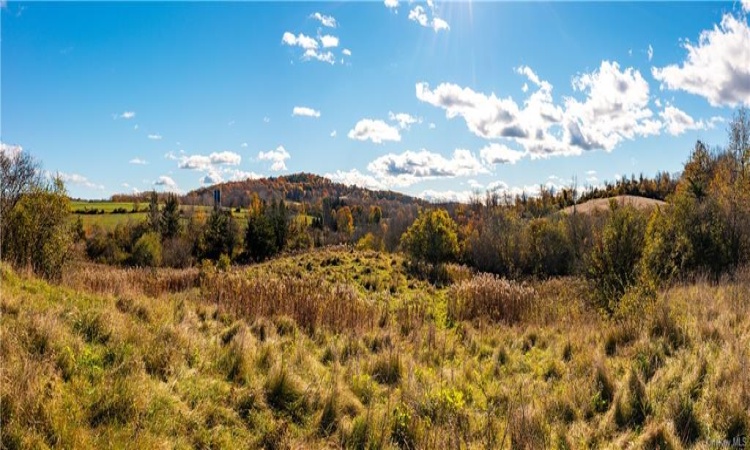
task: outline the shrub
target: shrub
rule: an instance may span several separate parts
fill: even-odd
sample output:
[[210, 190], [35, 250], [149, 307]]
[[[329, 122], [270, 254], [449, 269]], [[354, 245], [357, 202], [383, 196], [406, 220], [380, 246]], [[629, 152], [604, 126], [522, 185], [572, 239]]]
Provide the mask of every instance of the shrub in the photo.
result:
[[133, 253], [131, 257], [131, 261], [133, 265], [144, 267], [158, 267], [162, 261], [162, 247], [160, 238], [158, 234], [154, 232], [148, 232], [141, 236], [136, 242], [133, 249]]
[[626, 291], [637, 279], [637, 268], [642, 254], [645, 226], [645, 222], [642, 215], [631, 206], [619, 206], [613, 199], [610, 203], [610, 213], [607, 221], [597, 239], [589, 260], [587, 274], [589, 278], [593, 280], [599, 305], [611, 314], [615, 309], [620, 299]]

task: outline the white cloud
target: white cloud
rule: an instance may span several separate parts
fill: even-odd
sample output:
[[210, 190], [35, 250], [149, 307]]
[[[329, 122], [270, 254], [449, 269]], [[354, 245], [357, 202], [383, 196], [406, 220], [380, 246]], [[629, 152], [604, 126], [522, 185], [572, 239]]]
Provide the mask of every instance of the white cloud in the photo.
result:
[[271, 170], [278, 171], [287, 170], [285, 162], [286, 160], [291, 158], [291, 156], [286, 150], [283, 146], [278, 146], [275, 150], [271, 150], [267, 152], [259, 152], [258, 159], [262, 161], [272, 161]]
[[323, 51], [319, 50], [321, 46], [324, 48], [338, 47], [339, 43], [339, 38], [335, 36], [329, 35], [319, 36], [317, 40], [313, 37], [300, 33], [296, 36], [290, 32], [285, 32], [282, 37], [282, 43], [289, 46], [296, 46], [305, 50], [300, 58], [304, 61], [315, 60], [335, 64], [335, 57], [331, 51]]
[[341, 183], [350, 186], [357, 186], [368, 189], [381, 190], [386, 188], [384, 184], [371, 175], [364, 174], [355, 169], [348, 171], [344, 171], [338, 170], [334, 173], [327, 173], [323, 176], [335, 182]]
[[385, 141], [400, 141], [401, 139], [398, 129], [380, 120], [363, 119], [355, 124], [355, 127], [347, 133], [349, 138], [363, 141], [368, 140], [379, 144]]
[[689, 130], [695, 130], [713, 128], [716, 122], [722, 121], [723, 119], [719, 117], [714, 117], [707, 121], [701, 120], [697, 121], [683, 111], [671, 105], [667, 105], [662, 112], [658, 113], [662, 117], [666, 131], [672, 135], [677, 136]]
[[338, 131], [334, 130], [330, 133], [330, 137], [335, 138], [337, 136], [337, 132]]
[[319, 39], [323, 47], [326, 48], [337, 47], [339, 44], [339, 38], [335, 36], [329, 35], [324, 35], [319, 37]]
[[137, 114], [133, 111], [125, 111], [119, 115], [119, 118], [124, 119], [131, 119], [135, 117], [136, 115]]
[[480, 156], [482, 160], [486, 165], [507, 164], [514, 164], [524, 156], [525, 152], [513, 150], [501, 144], [496, 143], [492, 143], [480, 150]]
[[129, 162], [131, 164], [141, 165], [145, 165], [149, 163], [145, 160], [136, 157], [136, 158], [131, 159]]
[[469, 179], [467, 182], [472, 189], [479, 189], [483, 188], [483, 185], [476, 180], [474, 179]]
[[510, 97], [501, 98], [492, 93], [488, 95], [448, 83], [443, 83], [432, 89], [425, 83], [416, 83], [416, 95], [419, 100], [446, 110], [446, 118], [462, 117], [471, 132], [486, 139], [505, 139], [516, 142], [534, 159], [554, 155], [570, 155], [597, 148], [610, 151], [623, 140], [658, 134], [662, 125], [649, 108], [649, 86], [638, 71], [632, 68], [621, 70], [617, 62], [603, 61], [597, 70], [574, 77], [572, 83], [575, 91], [584, 95], [584, 100], [568, 97], [559, 105], [553, 101], [551, 84], [543, 80], [529, 67], [522, 66], [515, 69], [516, 73], [525, 76], [536, 89], [528, 94], [521, 106]]
[[157, 180], [153, 182], [153, 185], [162, 187], [165, 191], [180, 192], [180, 190], [177, 184], [171, 177], [162, 175], [163, 176], [159, 176]]
[[263, 176], [254, 172], [250, 172], [239, 170], [240, 169], [223, 168], [222, 173], [227, 176], [230, 181], [239, 181], [249, 179], [256, 179], [263, 178]]
[[389, 112], [389, 119], [398, 123], [401, 129], [408, 129], [413, 124], [422, 122], [422, 119], [410, 115], [406, 113], [397, 113]]
[[420, 193], [416, 196], [432, 203], [471, 203], [469, 202], [478, 195], [475, 192], [470, 190], [458, 191], [449, 190], [445, 191], [425, 190]]
[[462, 149], [456, 149], [450, 159], [440, 154], [431, 152], [423, 149], [417, 152], [409, 151], [399, 154], [392, 153], [379, 157], [368, 164], [367, 168], [380, 180], [388, 185], [401, 186], [407, 186], [423, 179], [446, 178], [461, 176], [470, 176], [489, 172], [470, 151]]
[[162, 136], [158, 134], [149, 134], [148, 137], [148, 139], [155, 140], [161, 140], [162, 138]]
[[430, 129], [434, 129], [436, 128], [436, 124], [434, 123], [429, 123], [428, 128]]
[[586, 173], [587, 175], [592, 176], [597, 174], [597, 171], [595, 170], [588, 170]]
[[322, 62], [326, 62], [330, 64], [335, 64], [335, 58], [332, 52], [328, 51], [324, 52], [320, 52], [315, 49], [309, 49], [304, 52], [302, 59], [305, 60], [310, 60], [314, 59]]
[[296, 106], [293, 109], [292, 115], [295, 116], [313, 117], [316, 118], [320, 117], [321, 115], [320, 111], [308, 107]]
[[653, 47], [649, 44], [647, 51], [648, 61], [650, 62], [653, 58], [654, 52]]
[[[410, 11], [408, 15], [408, 19], [417, 23], [422, 26], [431, 28], [436, 32], [443, 30], [447, 31], [450, 30], [449, 24], [443, 19], [436, 15], [434, 3], [431, 1], [427, 2], [428, 9], [426, 9], [421, 5], [417, 5], [412, 9]], [[386, 6], [390, 7], [388, 4], [386, 1]]]
[[384, 4], [387, 8], [392, 9], [394, 9], [398, 8], [399, 1], [397, 0], [384, 0]]
[[750, 29], [746, 18], [736, 17], [731, 14], [725, 14], [720, 23], [711, 30], [702, 30], [697, 45], [686, 41], [682, 44], [687, 51], [687, 56], [681, 65], [675, 64], [660, 68], [652, 67], [652, 76], [661, 82], [661, 89], [682, 90], [706, 98], [712, 106], [735, 106], [739, 104], [750, 105]]
[[747, 13], [750, 13], [750, 0], [742, 0], [741, 2], [743, 10]]
[[437, 32], [441, 30], [450, 30], [450, 27], [448, 23], [444, 20], [438, 17], [434, 17], [432, 21], [432, 28], [433, 28], [435, 32]]
[[352, 54], [352, 52], [348, 49], [346, 48], [342, 50], [342, 54], [346, 56], [351, 56]]
[[105, 189], [103, 185], [91, 182], [88, 178], [82, 175], [75, 173], [70, 174], [61, 172], [58, 172], [59, 177], [66, 183], [74, 184], [82, 186], [90, 189], [101, 190]]
[[318, 47], [318, 42], [312, 37], [307, 36], [301, 33], [299, 33], [296, 37], [293, 33], [285, 32], [282, 37], [282, 42], [287, 45], [292, 46], [298, 46], [306, 50], [317, 49]]
[[323, 26], [333, 28], [337, 28], [337, 23], [335, 18], [331, 16], [327, 16], [322, 14], [318, 12], [316, 12], [310, 16], [310, 17], [315, 19], [319, 21]]
[[247, 142], [243, 142], [240, 146], [242, 148], [247, 148], [248, 146]]
[[583, 103], [569, 97], [565, 102], [566, 129], [569, 135], [568, 142], [574, 146], [586, 150], [602, 148], [610, 152], [621, 141], [639, 136], [655, 135], [659, 133], [661, 125], [657, 120], [652, 119], [653, 113], [648, 107], [649, 99], [649, 86], [638, 70], [630, 68], [621, 71], [617, 62], [603, 61], [599, 69], [591, 73], [583, 74], [573, 79], [573, 88], [588, 95]]
[[18, 156], [23, 150], [22, 146], [18, 145], [8, 144], [0, 142], [0, 153], [4, 154], [7, 158], [14, 158]]
[[167, 154], [167, 159], [178, 159], [181, 161], [178, 165], [179, 169], [207, 170], [213, 166], [224, 165], [239, 165], [241, 161], [241, 155], [228, 151], [221, 152], [214, 152], [209, 155], [199, 155], [181, 156], [178, 158], [171, 152]]
[[218, 171], [214, 169], [210, 169], [206, 174], [199, 179], [199, 183], [206, 185], [211, 185], [220, 183], [223, 181], [223, 177], [221, 175]]
[[422, 26], [425, 27], [429, 26], [429, 21], [425, 9], [421, 5], [417, 5], [409, 12], [408, 19], [414, 21], [418, 23]]

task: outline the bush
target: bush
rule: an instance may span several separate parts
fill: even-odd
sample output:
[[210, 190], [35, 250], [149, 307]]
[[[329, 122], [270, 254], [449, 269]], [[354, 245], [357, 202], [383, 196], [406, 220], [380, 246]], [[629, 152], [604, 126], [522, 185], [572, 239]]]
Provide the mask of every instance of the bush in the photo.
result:
[[597, 239], [589, 259], [587, 275], [593, 281], [599, 306], [611, 313], [615, 310], [621, 298], [627, 290], [637, 279], [638, 274], [637, 269], [642, 254], [645, 228], [645, 221], [642, 215], [631, 206], [619, 206], [613, 199], [610, 203], [610, 214], [607, 221]]
[[162, 259], [162, 247], [160, 238], [158, 234], [154, 232], [148, 232], [141, 236], [136, 242], [134, 246], [131, 261], [133, 265], [145, 267], [157, 267], [161, 265]]
[[67, 260], [72, 243], [72, 230], [68, 223], [70, 204], [63, 182], [59, 178], [48, 184], [37, 184], [27, 187], [28, 191], [20, 196], [16, 204], [6, 212], [7, 216], [2, 219], [4, 224], [2, 244], [2, 257], [10, 261], [18, 268], [29, 268], [35, 273], [47, 279], [56, 280], [61, 279], [63, 267]]

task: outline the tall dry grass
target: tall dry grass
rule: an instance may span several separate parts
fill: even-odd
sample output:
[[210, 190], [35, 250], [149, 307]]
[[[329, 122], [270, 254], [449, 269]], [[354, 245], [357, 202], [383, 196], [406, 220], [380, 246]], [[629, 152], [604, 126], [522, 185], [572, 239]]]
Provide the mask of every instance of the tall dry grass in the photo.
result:
[[522, 284], [489, 274], [480, 274], [468, 280], [455, 284], [449, 289], [447, 308], [449, 318], [455, 321], [468, 320], [483, 318], [495, 322], [510, 324], [518, 323], [526, 317], [534, 306], [536, 295], [534, 289]]
[[289, 316], [300, 326], [310, 333], [322, 327], [336, 332], [355, 331], [374, 328], [380, 315], [381, 306], [360, 297], [353, 287], [342, 284], [330, 284], [318, 278], [306, 278], [280, 277], [269, 275], [260, 275], [251, 277], [243, 273], [229, 273], [217, 272], [204, 274], [201, 285], [204, 300], [214, 303], [221, 309], [232, 313], [251, 321], [264, 317]]
[[63, 284], [74, 289], [108, 295], [123, 295], [127, 294], [157, 297], [163, 294], [185, 291], [199, 286], [200, 272], [198, 268], [182, 269], [174, 269], [162, 268], [158, 269], [144, 268], [119, 268], [96, 264], [82, 264], [66, 272], [63, 277]]

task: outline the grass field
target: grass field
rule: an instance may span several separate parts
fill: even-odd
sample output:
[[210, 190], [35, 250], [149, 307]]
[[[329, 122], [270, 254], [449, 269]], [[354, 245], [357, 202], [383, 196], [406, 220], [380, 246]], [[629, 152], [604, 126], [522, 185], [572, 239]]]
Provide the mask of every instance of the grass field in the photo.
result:
[[439, 289], [409, 275], [402, 256], [341, 248], [283, 257], [266, 263], [219, 272], [209, 266], [198, 269], [121, 269], [92, 265], [77, 266], [67, 273], [62, 286], [52, 286], [1, 267], [3, 295], [0, 300], [2, 440], [3, 448], [196, 448], [649, 448], [712, 448], [748, 435], [750, 419], [750, 272], [714, 285], [703, 282], [671, 288], [650, 305], [634, 305], [633, 319], [607, 320], [591, 307], [588, 284], [578, 279], [555, 279], [523, 286], [450, 266], [454, 285]]
[[[140, 203], [138, 207], [139, 212], [133, 213], [134, 204], [129, 202], [89, 201], [71, 201], [71, 208], [72, 213], [70, 221], [74, 221], [80, 217], [85, 230], [90, 230], [94, 225], [99, 226], [107, 230], [112, 230], [120, 224], [124, 224], [130, 221], [136, 222], [146, 220], [148, 205], [147, 203]], [[206, 206], [188, 206], [182, 205], [181, 210], [184, 218], [193, 211], [199, 211], [205, 214], [210, 214], [212, 207]], [[238, 219], [247, 219], [247, 210], [243, 209], [238, 212], [233, 208], [231, 211], [233, 217]], [[103, 213], [92, 214], [82, 213], [83, 211], [103, 211]], [[117, 209], [125, 209], [128, 213], [112, 213]], [[240, 221], [244, 227], [244, 220]]]

